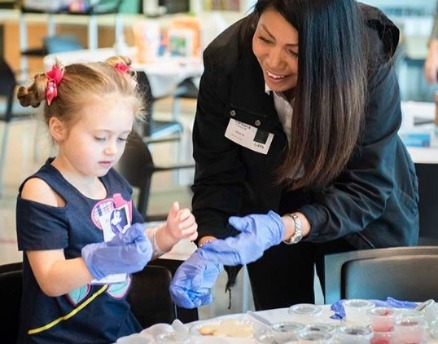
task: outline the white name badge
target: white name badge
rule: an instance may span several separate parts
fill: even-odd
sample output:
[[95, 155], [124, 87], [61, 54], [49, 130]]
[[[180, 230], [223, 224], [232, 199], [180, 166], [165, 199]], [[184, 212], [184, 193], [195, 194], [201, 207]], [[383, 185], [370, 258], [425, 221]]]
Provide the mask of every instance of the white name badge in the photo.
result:
[[225, 137], [234, 142], [242, 146], [259, 153], [266, 154], [268, 153], [271, 144], [274, 136], [273, 134], [250, 125], [230, 118], [230, 121], [228, 125], [225, 133]]

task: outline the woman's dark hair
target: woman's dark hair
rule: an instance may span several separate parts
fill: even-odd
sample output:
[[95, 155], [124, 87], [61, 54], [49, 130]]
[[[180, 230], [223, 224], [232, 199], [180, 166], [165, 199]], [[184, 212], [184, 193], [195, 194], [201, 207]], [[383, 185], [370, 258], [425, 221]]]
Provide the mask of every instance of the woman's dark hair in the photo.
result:
[[298, 77], [293, 108], [290, 148], [286, 158], [279, 170], [279, 181], [293, 188], [302, 187], [324, 187], [340, 174], [347, 164], [357, 142], [363, 120], [367, 85], [366, 45], [363, 33], [364, 21], [359, 8], [355, 0], [259, 0], [254, 7], [255, 20], [268, 8], [276, 10], [298, 31], [299, 47]]

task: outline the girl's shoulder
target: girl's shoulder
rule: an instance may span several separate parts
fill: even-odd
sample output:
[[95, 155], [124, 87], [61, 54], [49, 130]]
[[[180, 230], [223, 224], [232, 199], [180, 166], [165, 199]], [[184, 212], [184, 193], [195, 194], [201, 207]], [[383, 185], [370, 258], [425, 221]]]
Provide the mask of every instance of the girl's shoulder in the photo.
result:
[[50, 164], [50, 160], [48, 160], [36, 173], [26, 178], [20, 186], [19, 190], [19, 194], [21, 198], [32, 201], [56, 207], [61, 207], [65, 205], [64, 201], [53, 188], [51, 181], [57, 178], [56, 174], [56, 170]]
[[46, 181], [40, 178], [36, 177], [30, 178], [24, 183], [20, 194], [21, 198], [55, 207], [61, 207], [65, 205], [64, 201], [53, 189]]

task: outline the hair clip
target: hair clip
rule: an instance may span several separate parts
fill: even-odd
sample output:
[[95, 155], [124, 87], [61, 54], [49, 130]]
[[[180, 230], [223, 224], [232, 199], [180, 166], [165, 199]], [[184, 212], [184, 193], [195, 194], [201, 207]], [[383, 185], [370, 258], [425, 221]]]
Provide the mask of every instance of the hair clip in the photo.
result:
[[63, 69], [59, 67], [55, 64], [56, 65], [53, 65], [51, 70], [45, 73], [48, 79], [46, 94], [47, 104], [50, 106], [53, 100], [53, 99], [57, 97], [57, 85], [59, 85], [63, 77]]
[[127, 72], [130, 68], [126, 63], [120, 62], [115, 64], [114, 68], [120, 72], [123, 73]]

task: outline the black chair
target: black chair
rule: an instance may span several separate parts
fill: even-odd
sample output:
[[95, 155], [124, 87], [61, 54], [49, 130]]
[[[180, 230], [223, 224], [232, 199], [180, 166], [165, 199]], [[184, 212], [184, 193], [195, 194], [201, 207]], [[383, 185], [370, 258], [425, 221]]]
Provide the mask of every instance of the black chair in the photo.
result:
[[[144, 329], [157, 323], [170, 323], [177, 318], [176, 308], [170, 296], [169, 288], [172, 277], [172, 269], [181, 262], [169, 260], [163, 260], [163, 263], [152, 263], [146, 266], [142, 271], [132, 274], [132, 283], [127, 299], [131, 306], [132, 311]], [[2, 342], [7, 343], [15, 343], [18, 335], [20, 309], [21, 305], [22, 285], [22, 262], [0, 265], [0, 293], [4, 298], [0, 312], [0, 320], [3, 325], [2, 336]], [[190, 321], [198, 319], [191, 318]]]
[[330, 304], [342, 299], [351, 299], [355, 298], [368, 299], [379, 299], [384, 300], [390, 297], [402, 300], [417, 301], [424, 301], [428, 299], [438, 300], [438, 246], [417, 246], [413, 247], [397, 247], [361, 250], [325, 255], [325, 303]]
[[131, 306], [132, 311], [144, 329], [157, 323], [167, 323], [171, 324], [176, 318], [176, 313], [175, 306], [170, 295], [169, 288], [172, 277], [171, 272], [166, 268], [162, 266], [147, 265], [143, 270], [133, 274], [131, 288], [129, 293], [127, 299]]
[[419, 237], [419, 245], [427, 246], [438, 245], [438, 196], [437, 198], [438, 190], [438, 164], [416, 163], [415, 166], [419, 182], [419, 194], [420, 198], [419, 203], [419, 218], [420, 222]]
[[137, 80], [140, 90], [143, 95], [146, 107], [145, 112], [146, 112], [146, 116], [145, 120], [139, 128], [139, 132], [146, 142], [179, 141], [183, 132], [183, 125], [178, 120], [157, 120], [154, 116], [154, 106], [157, 101], [166, 97], [154, 97], [152, 93], [151, 86], [147, 74], [143, 71], [137, 71]]
[[[146, 221], [159, 221], [167, 219], [167, 211], [170, 207], [171, 203], [167, 204], [162, 214], [158, 214], [152, 215], [148, 213], [148, 203], [151, 192], [151, 187], [152, 177], [155, 173], [185, 169], [194, 169], [194, 162], [182, 163], [177, 163], [165, 165], [157, 165], [155, 164], [147, 143], [143, 140], [138, 133], [134, 130], [130, 135], [124, 152], [116, 168], [127, 180], [133, 187], [139, 190], [136, 206], [140, 213], [144, 215]], [[191, 197], [191, 192], [189, 186], [183, 186], [186, 195]], [[181, 190], [175, 188], [175, 193], [181, 193]]]
[[[188, 309], [176, 306], [176, 315], [179, 320], [183, 323], [188, 323], [199, 320], [199, 314], [197, 308], [193, 309]], [[179, 260], [163, 258], [159, 258], [154, 260], [153, 260], [148, 263], [149, 266], [156, 266], [163, 267], [167, 269], [172, 273], [172, 278], [180, 264], [181, 265], [183, 261]]]
[[0, 195], [2, 194], [3, 188], [3, 178], [6, 159], [9, 130], [10, 124], [16, 121], [33, 119], [32, 109], [22, 107], [15, 99], [15, 93], [18, 83], [14, 72], [4, 58], [0, 57], [0, 122], [4, 122], [3, 134], [1, 138], [0, 153]]
[[12, 263], [0, 266], [0, 292], [3, 298], [2, 305], [0, 308], [0, 321], [2, 324], [2, 330], [1, 332], [2, 342], [7, 343], [16, 343], [18, 335], [20, 310], [21, 306], [22, 286], [22, 263]]

